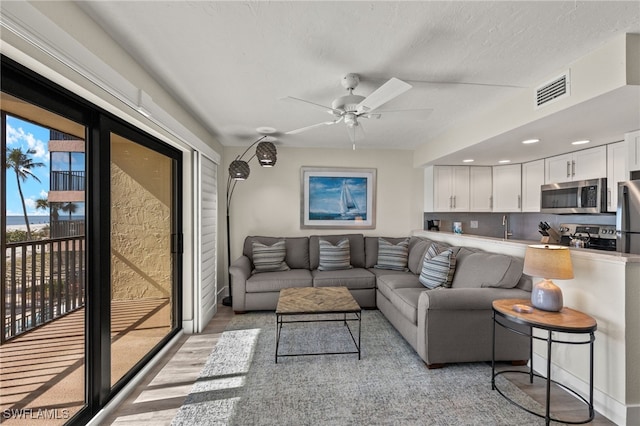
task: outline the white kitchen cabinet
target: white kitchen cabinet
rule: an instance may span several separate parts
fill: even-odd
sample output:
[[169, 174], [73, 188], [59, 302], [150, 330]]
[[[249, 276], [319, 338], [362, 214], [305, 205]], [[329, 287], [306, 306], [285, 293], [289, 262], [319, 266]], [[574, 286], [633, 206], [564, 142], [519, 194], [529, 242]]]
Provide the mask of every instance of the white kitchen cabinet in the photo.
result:
[[617, 186], [619, 182], [628, 180], [629, 175], [627, 167], [627, 143], [623, 141], [607, 145], [607, 212], [616, 212], [617, 208]]
[[522, 212], [539, 212], [540, 210], [541, 187], [545, 182], [545, 160], [538, 160], [522, 164]]
[[470, 210], [472, 212], [492, 212], [492, 194], [493, 190], [492, 185], [492, 167], [473, 166], [469, 168]]
[[522, 202], [521, 185], [522, 180], [520, 163], [515, 165], [493, 166], [493, 212], [517, 212], [521, 211]]
[[434, 166], [433, 171], [434, 180], [433, 181], [433, 191], [434, 211], [442, 212], [451, 211], [469, 211], [469, 178], [470, 174], [468, 166]]
[[607, 171], [607, 165], [606, 146], [601, 146], [593, 148], [582, 150], [545, 159], [545, 183], [553, 183], [591, 179], [606, 177]]
[[627, 145], [628, 158], [627, 163], [627, 169], [629, 172], [634, 171], [640, 171], [640, 130], [625, 134], [625, 141]]

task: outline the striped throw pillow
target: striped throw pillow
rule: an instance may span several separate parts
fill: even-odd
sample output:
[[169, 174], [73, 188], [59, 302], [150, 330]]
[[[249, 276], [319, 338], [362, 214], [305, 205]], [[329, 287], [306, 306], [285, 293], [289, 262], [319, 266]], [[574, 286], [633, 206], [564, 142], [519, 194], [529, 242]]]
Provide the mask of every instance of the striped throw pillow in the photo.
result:
[[451, 287], [455, 270], [456, 260], [453, 250], [449, 249], [429, 259], [425, 256], [421, 273], [419, 279], [420, 283], [429, 289], [433, 289], [440, 286], [447, 287]]
[[281, 271], [285, 271], [290, 269], [284, 260], [286, 255], [285, 240], [280, 240], [272, 245], [268, 246], [255, 241], [252, 244], [252, 253], [255, 273]]
[[401, 242], [395, 245], [382, 238], [378, 238], [378, 255], [377, 264], [373, 267], [380, 269], [399, 270], [403, 271], [407, 270], [407, 266], [409, 249], [409, 240], [408, 238]]
[[436, 243], [432, 243], [428, 249], [425, 255], [425, 259], [429, 260], [441, 253], [445, 251], [448, 247], [448, 246], [441, 245]]
[[344, 238], [338, 242], [335, 246], [326, 240], [320, 239], [319, 242], [319, 263], [318, 270], [324, 271], [333, 270], [351, 269], [350, 258], [350, 246], [348, 238]]

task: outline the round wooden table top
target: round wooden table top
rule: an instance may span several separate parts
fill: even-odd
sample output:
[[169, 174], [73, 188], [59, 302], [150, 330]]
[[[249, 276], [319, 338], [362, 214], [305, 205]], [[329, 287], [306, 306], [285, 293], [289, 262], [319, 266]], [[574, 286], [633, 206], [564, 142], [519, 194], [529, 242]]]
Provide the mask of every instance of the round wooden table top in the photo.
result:
[[[530, 300], [524, 299], [502, 299], [493, 301], [493, 309], [516, 322], [555, 331], [576, 332], [591, 332], [595, 330], [597, 326], [596, 320], [592, 317], [579, 311], [564, 307], [558, 312], [551, 312], [537, 309], [533, 307]], [[519, 312], [513, 309], [515, 304], [521, 307], [528, 307], [532, 308], [531, 312]]]

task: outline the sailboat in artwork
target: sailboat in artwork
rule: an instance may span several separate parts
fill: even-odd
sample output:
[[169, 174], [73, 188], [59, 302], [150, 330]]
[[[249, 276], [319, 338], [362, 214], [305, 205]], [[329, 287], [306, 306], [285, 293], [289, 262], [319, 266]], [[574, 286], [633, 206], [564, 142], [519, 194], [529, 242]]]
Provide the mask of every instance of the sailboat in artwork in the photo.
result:
[[362, 215], [362, 213], [355, 200], [350, 190], [346, 178], [342, 183], [341, 193], [340, 198], [340, 211], [342, 218], [349, 219], [353, 219]]

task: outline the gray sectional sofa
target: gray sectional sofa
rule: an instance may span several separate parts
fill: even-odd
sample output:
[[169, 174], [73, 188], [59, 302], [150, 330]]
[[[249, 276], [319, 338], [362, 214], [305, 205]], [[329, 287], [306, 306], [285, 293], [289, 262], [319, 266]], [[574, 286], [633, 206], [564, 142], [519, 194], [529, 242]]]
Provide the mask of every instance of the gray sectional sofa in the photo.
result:
[[[365, 237], [361, 234], [346, 234], [283, 238], [250, 236], [245, 239], [242, 256], [233, 262], [230, 268], [233, 297], [233, 310], [238, 313], [256, 310], [275, 310], [280, 289], [291, 287], [347, 286], [362, 308], [378, 308], [414, 349], [431, 369], [446, 363], [488, 361], [492, 356], [492, 300], [506, 298], [530, 298], [531, 279], [522, 273], [523, 263], [522, 259], [465, 247], [452, 247], [420, 237], [384, 238], [383, 245], [407, 245], [406, 266], [399, 269], [386, 257], [379, 262], [379, 237]], [[496, 361], [526, 361], [529, 355], [528, 338], [497, 327]], [[284, 265], [271, 272], [255, 272], [254, 243], [258, 246], [283, 246]], [[320, 253], [320, 240], [326, 241], [323, 247], [337, 244], [344, 239], [348, 240], [349, 255], [345, 269], [322, 270], [321, 260], [326, 261], [326, 252]], [[448, 281], [444, 285], [431, 289], [425, 286], [430, 278], [424, 259], [435, 253], [442, 254], [427, 263], [440, 259], [444, 253], [451, 261], [440, 268], [449, 267]]]

